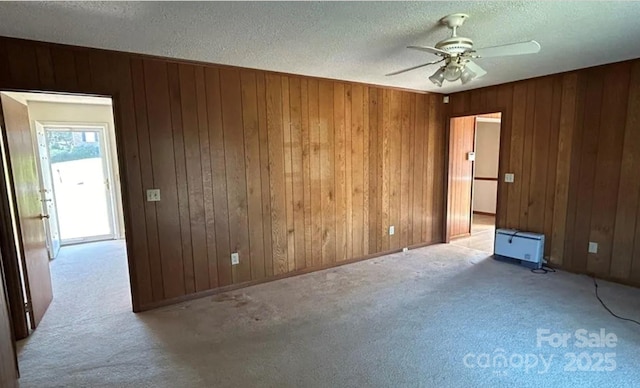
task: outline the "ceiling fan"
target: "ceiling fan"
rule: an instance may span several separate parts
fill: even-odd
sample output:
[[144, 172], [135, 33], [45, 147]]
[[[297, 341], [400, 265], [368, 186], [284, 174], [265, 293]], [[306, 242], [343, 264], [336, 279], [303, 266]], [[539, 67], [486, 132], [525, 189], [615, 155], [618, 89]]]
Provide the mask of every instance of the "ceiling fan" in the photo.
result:
[[437, 60], [387, 74], [387, 76], [392, 76], [441, 62], [445, 63], [428, 79], [438, 86], [442, 86], [444, 81], [453, 82], [459, 80], [464, 84], [488, 73], [471, 59], [481, 58], [532, 54], [540, 52], [540, 44], [534, 40], [524, 42], [474, 49], [472, 40], [468, 38], [457, 35], [457, 30], [470, 15], [458, 13], [443, 17], [440, 22], [452, 30], [450, 37], [436, 43], [435, 47], [421, 46], [410, 46], [406, 48], [427, 52], [442, 57]]

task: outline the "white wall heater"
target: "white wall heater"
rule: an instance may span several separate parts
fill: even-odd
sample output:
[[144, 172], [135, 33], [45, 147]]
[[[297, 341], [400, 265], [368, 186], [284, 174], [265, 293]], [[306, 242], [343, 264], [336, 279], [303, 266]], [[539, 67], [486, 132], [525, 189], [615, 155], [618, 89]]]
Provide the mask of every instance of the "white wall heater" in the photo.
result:
[[495, 233], [494, 255], [501, 257], [520, 260], [522, 262], [531, 263], [537, 268], [542, 268], [544, 261], [544, 246], [545, 236], [541, 234], [520, 231], [509, 229], [497, 229]]

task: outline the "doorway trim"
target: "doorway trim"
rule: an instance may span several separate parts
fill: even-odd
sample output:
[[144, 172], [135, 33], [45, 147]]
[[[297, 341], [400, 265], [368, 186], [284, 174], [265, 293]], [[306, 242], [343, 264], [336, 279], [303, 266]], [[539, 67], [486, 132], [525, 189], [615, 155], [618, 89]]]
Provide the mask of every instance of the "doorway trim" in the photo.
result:
[[[500, 120], [500, 150], [502, 151], [505, 141], [505, 129], [506, 109], [486, 109], [456, 113], [454, 114], [450, 113], [445, 116], [445, 163], [444, 190], [443, 222], [442, 226], [444, 243], [450, 243], [451, 239], [449, 228], [448, 228], [450, 216], [449, 182], [451, 172], [449, 168], [450, 163], [451, 119], [470, 116], [476, 116], [501, 113], [501, 119], [489, 118], [482, 118], [482, 120], [495, 121]], [[504, 174], [505, 161], [503, 159], [503, 152], [500, 152], [498, 162], [498, 186], [496, 204], [496, 212], [495, 216], [496, 222], [496, 228], [501, 227], [497, 223], [501, 215], [500, 205], [501, 201], [501, 187], [504, 183], [501, 174]]]
[[[22, 295], [24, 289], [20, 281], [21, 277], [19, 266], [19, 247], [15, 245], [12, 238], [1, 238], [0, 250], [3, 258], [2, 262], [5, 273], [6, 289], [14, 335], [17, 337], [21, 334], [28, 335], [25, 306]], [[5, 92], [40, 93], [53, 94], [70, 94], [82, 96], [110, 98], [112, 102], [111, 107], [111, 112], [113, 116], [113, 132], [117, 154], [120, 190], [124, 194], [128, 188], [126, 157], [124, 153], [124, 136], [122, 132], [122, 119], [120, 111], [120, 97], [118, 93], [99, 93], [76, 91], [70, 91], [13, 87], [4, 87], [0, 91]], [[133, 242], [131, 238], [126, 238], [126, 252], [132, 312], [136, 313], [142, 311], [137, 294], [137, 275], [136, 266], [131, 256], [133, 249]], [[6, 190], [0, 190], [0, 230], [3, 236], [13, 236], [14, 230], [12, 219], [8, 210], [15, 207], [15, 203], [8, 194]], [[129, 198], [123, 194], [121, 205], [124, 226], [124, 230], [120, 229], [120, 236], [124, 236], [131, 227]], [[6, 148], [6, 125], [4, 115], [0, 108], [0, 129]], [[0, 159], [0, 170], [11, 169], [11, 160], [4, 161]], [[10, 173], [7, 183], [15, 197], [13, 181]], [[0, 182], [4, 184], [5, 180], [4, 173], [1, 173]]]
[[[95, 130], [99, 133], [101, 143], [100, 145], [106, 177], [110, 189], [107, 197], [109, 212], [109, 222], [111, 227], [112, 235], [107, 235], [95, 236], [88, 238], [69, 239], [64, 241], [61, 238], [61, 245], [70, 245], [80, 243], [117, 239], [121, 234], [118, 216], [117, 206], [121, 206], [117, 200], [114, 169], [112, 158], [112, 153], [108, 131], [109, 129], [109, 124], [105, 122], [81, 122], [39, 121], [35, 121], [36, 130], [42, 128], [43, 132], [68, 129], [72, 131]], [[50, 146], [47, 140], [47, 151]], [[42, 187], [42, 175], [40, 179]], [[48, 166], [51, 167], [50, 161]], [[53, 195], [55, 196], [55, 189]]]

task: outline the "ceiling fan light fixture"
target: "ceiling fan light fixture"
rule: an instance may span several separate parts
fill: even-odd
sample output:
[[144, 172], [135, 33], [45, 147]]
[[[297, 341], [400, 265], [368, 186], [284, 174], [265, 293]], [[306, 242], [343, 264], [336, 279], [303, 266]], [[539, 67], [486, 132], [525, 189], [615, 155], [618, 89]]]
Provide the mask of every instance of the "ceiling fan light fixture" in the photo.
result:
[[476, 78], [477, 74], [465, 66], [460, 77], [461, 81], [463, 85], [466, 84], [475, 78]]
[[443, 82], [445, 78], [445, 71], [443, 67], [440, 67], [433, 75], [429, 77], [429, 80], [438, 86], [441, 87]]
[[457, 80], [461, 77], [462, 71], [461, 72], [461, 67], [457, 65], [450, 65], [452, 64], [445, 66], [444, 74], [444, 78], [448, 81], [452, 82]]
[[434, 61], [407, 68], [387, 74], [389, 76], [400, 74], [438, 63], [444, 62], [444, 66], [440, 67], [434, 74], [429, 77], [430, 81], [441, 87], [444, 81], [453, 82], [459, 80], [464, 85], [487, 74], [486, 70], [473, 61], [478, 58], [485, 58], [533, 54], [538, 53], [541, 48], [540, 44], [533, 40], [488, 47], [476, 48], [472, 39], [458, 35], [458, 30], [470, 15], [457, 13], [443, 17], [440, 22], [448, 27], [451, 33], [449, 37], [438, 42], [433, 46], [420, 46], [412, 45], [407, 48], [432, 54], [440, 58]]

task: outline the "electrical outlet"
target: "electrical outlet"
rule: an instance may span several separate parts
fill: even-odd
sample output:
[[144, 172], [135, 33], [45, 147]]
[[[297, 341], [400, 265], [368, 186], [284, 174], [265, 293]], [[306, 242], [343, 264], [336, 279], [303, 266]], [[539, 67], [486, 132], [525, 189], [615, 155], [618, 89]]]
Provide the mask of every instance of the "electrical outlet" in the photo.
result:
[[590, 253], [594, 253], [595, 255], [598, 251], [598, 243], [594, 242], [589, 242], [588, 251]]
[[395, 229], [393, 225], [389, 227], [389, 235], [394, 235], [395, 233]]
[[406, 253], [406, 251], [407, 253], [409, 249], [408, 248], [408, 247], [404, 247], [402, 250], [402, 252]]
[[231, 264], [234, 265], [238, 265], [239, 263], [239, 253], [235, 252], [231, 254]]
[[504, 181], [507, 183], [513, 183], [514, 181], [514, 174], [512, 173], [507, 173], [506, 172]]
[[161, 197], [160, 196], [160, 190], [158, 189], [149, 189], [146, 191], [147, 197], [147, 201], [149, 202], [153, 202], [160, 201]]

